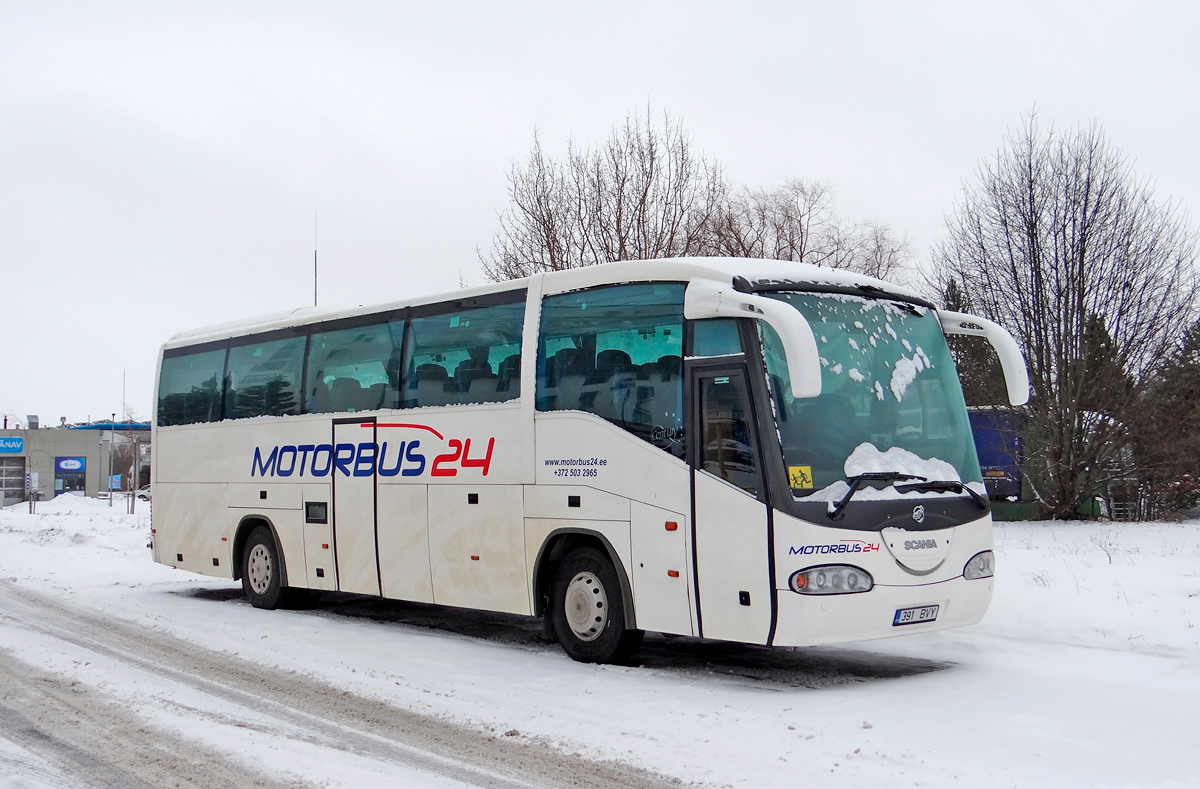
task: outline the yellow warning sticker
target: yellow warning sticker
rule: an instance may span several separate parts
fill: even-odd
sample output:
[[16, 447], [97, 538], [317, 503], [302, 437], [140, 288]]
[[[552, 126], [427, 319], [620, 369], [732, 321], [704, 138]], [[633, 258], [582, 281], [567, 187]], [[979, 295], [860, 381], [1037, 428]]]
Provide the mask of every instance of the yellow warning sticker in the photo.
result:
[[813, 489], [813, 484], [811, 470], [811, 466], [803, 465], [805, 466], [788, 466], [788, 472], [790, 487], [794, 489]]

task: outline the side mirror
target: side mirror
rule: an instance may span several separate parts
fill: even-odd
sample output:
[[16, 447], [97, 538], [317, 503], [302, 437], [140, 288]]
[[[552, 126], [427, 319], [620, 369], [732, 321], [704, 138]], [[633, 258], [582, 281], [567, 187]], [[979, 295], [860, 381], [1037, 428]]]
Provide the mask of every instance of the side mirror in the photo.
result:
[[740, 318], [754, 318], [765, 320], [781, 338], [791, 381], [791, 391], [795, 398], [810, 398], [821, 394], [821, 367], [815, 338], [807, 321], [800, 312], [784, 302], [753, 294], [738, 292], [730, 284], [706, 279], [695, 279], [687, 285], [684, 302], [684, 317], [691, 320], [721, 317]]
[[1029, 385], [1027, 369], [1020, 348], [1010, 333], [999, 325], [986, 319], [962, 313], [938, 310], [938, 316], [945, 334], [974, 336], [986, 338], [998, 355], [1004, 375], [1010, 403], [1015, 406], [1027, 403], [1029, 399]]

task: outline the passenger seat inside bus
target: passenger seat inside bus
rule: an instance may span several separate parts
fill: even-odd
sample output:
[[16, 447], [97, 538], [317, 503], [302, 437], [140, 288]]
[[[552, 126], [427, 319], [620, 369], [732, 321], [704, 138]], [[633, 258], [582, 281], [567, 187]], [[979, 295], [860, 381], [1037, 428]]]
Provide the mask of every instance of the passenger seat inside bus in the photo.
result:
[[509, 392], [511, 397], [515, 397], [520, 392], [521, 360], [520, 354], [514, 354], [505, 358], [498, 367], [498, 380], [496, 392]]
[[637, 384], [637, 375], [627, 352], [617, 349], [608, 349], [597, 353], [595, 374], [588, 382], [594, 390], [591, 411], [611, 421], [630, 423], [638, 422], [637, 415], [639, 400], [639, 388]]
[[415, 398], [409, 401], [409, 406], [433, 406], [446, 405], [455, 402], [455, 395], [452, 385], [452, 381], [447, 370], [438, 364], [429, 363], [418, 366], [415, 372], [414, 379], [409, 385], [409, 394], [415, 394]]
[[494, 399], [499, 377], [493, 370], [488, 360], [490, 349], [487, 345], [469, 349], [469, 358], [458, 364], [454, 373], [455, 387], [460, 396], [459, 402], [466, 403], [486, 402]]
[[356, 379], [345, 377], [340, 377], [334, 379], [329, 385], [329, 407], [332, 412], [350, 412], [363, 410], [363, 391], [360, 383]]
[[680, 424], [682, 409], [682, 391], [680, 383], [680, 374], [682, 367], [682, 357], [674, 355], [667, 355], [659, 358], [657, 362], [641, 366], [648, 380], [648, 385], [639, 385], [639, 390], [650, 389], [649, 397], [642, 397], [640, 407], [647, 412], [651, 426], [676, 427]]

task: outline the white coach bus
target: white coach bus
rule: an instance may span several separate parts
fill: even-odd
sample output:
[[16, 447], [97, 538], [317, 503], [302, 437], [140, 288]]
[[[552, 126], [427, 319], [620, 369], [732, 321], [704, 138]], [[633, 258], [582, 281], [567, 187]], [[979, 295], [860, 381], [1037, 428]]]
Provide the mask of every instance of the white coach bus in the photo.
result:
[[201, 574], [241, 580], [254, 606], [271, 609], [322, 590], [542, 617], [574, 660], [602, 662], [628, 658], [646, 630], [763, 645], [816, 645], [977, 623], [991, 601], [993, 564], [991, 517], [960, 386], [945, 334], [986, 336], [998, 353], [1014, 405], [1028, 399], [1025, 365], [1011, 335], [987, 320], [939, 310], [907, 289], [846, 272], [773, 261], [706, 258], [614, 263], [554, 273], [428, 298], [336, 312], [311, 309], [175, 335], [161, 350], [154, 426], [153, 549], [155, 561]]

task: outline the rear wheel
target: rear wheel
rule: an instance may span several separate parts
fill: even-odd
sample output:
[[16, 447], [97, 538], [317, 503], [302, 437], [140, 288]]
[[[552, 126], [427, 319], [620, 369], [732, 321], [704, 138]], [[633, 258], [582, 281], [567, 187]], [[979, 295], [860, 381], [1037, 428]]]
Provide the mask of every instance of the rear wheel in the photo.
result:
[[620, 661], [630, 656], [641, 643], [643, 634], [641, 630], [626, 629], [623, 594], [617, 573], [608, 557], [596, 547], [583, 547], [570, 552], [557, 566], [551, 596], [550, 617], [559, 642], [570, 657], [580, 662], [605, 663]]
[[280, 606], [285, 591], [282, 585], [282, 567], [272, 534], [266, 526], [258, 526], [250, 534], [243, 549], [241, 573], [243, 588], [247, 597], [253, 606], [265, 609], [274, 609]]

